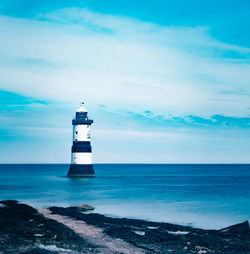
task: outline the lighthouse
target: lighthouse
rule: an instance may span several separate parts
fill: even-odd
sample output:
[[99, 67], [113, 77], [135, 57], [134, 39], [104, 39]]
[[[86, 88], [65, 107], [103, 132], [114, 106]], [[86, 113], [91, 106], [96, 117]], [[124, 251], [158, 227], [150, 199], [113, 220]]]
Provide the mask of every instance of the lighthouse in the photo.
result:
[[72, 121], [73, 129], [73, 143], [71, 151], [71, 164], [68, 173], [67, 177], [94, 177], [95, 175], [92, 163], [92, 151], [90, 139], [90, 128], [93, 120], [89, 119], [87, 110], [83, 107], [84, 103], [80, 103], [80, 108], [76, 112], [75, 117]]

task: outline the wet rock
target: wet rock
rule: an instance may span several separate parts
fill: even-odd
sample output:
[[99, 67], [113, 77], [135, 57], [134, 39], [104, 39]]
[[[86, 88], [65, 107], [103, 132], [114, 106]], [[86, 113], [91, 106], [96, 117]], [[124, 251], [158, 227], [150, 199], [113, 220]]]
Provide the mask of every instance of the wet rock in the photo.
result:
[[54, 220], [48, 219], [43, 216], [34, 208], [25, 204], [18, 204], [18, 201], [9, 200], [7, 201], [0, 201], [4, 206], [0, 208], [0, 253], [56, 253], [53, 251], [40, 248], [36, 246], [40, 244], [47, 245], [54, 245], [59, 248], [81, 251], [83, 253], [89, 253], [88, 251], [84, 251], [93, 246], [84, 240], [72, 230]]
[[[146, 253], [192, 253], [235, 254], [250, 254], [250, 234], [248, 222], [244, 222], [221, 230], [206, 230], [184, 226], [167, 223], [160, 223], [141, 220], [122, 218], [112, 218], [102, 215], [94, 213], [86, 214], [77, 211], [77, 208], [73, 207], [66, 208], [52, 207], [49, 209], [54, 213], [71, 217], [78, 220], [82, 220], [88, 224], [103, 228], [105, 233], [112, 237], [122, 239], [132, 244], [145, 250]], [[143, 232], [143, 234], [138, 234], [138, 232]]]
[[[206, 230], [167, 223], [160, 223], [141, 220], [122, 218], [113, 218], [95, 213], [83, 213], [76, 207], [63, 208], [59, 207], [50, 207], [52, 213], [70, 217], [78, 220], [82, 220], [86, 223], [103, 229], [103, 232], [113, 238], [119, 238], [139, 248], [143, 249], [145, 253], [173, 253], [177, 254], [188, 253], [197, 253], [202, 254], [206, 253], [213, 254], [250, 254], [250, 231], [248, 221], [218, 230]], [[0, 253], [34, 253], [49, 254], [58, 253], [58, 250], [73, 250], [73, 253], [96, 253], [98, 246], [91, 244], [82, 238], [69, 228], [54, 220], [45, 218], [30, 206], [23, 204], [18, 204], [16, 200], [0, 201], [0, 234]]]
[[94, 207], [87, 204], [83, 204], [82, 206], [77, 207], [77, 210], [80, 211], [85, 211], [94, 210], [95, 208]]
[[221, 233], [232, 234], [244, 234], [249, 232], [249, 223], [248, 221], [244, 221], [244, 222], [237, 224], [224, 228], [220, 230]]

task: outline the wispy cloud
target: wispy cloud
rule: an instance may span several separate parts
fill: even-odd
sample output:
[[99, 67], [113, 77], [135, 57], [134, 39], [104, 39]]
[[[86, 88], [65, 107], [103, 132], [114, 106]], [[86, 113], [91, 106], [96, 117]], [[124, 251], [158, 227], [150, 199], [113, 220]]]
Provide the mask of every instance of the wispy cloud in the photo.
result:
[[[10, 90], [45, 99], [72, 102], [87, 98], [87, 102], [93, 107], [97, 103], [111, 105], [115, 108], [127, 108], [131, 110], [143, 110], [149, 105], [155, 112], [168, 113], [182, 116], [190, 114], [208, 116], [217, 114], [232, 116], [248, 116], [250, 83], [249, 62], [239, 62], [240, 57], [249, 58], [249, 49], [235, 45], [231, 45], [218, 41], [210, 35], [208, 27], [166, 27], [129, 18], [111, 15], [106, 15], [79, 8], [65, 8], [44, 15], [40, 14], [33, 20], [0, 16], [0, 24], [2, 28], [2, 34], [0, 44], [0, 59], [11, 59], [11, 65], [5, 61], [1, 60], [1, 87]], [[239, 89], [246, 92], [244, 98], [238, 94], [220, 93], [229, 90]], [[234, 58], [228, 59], [229, 52], [234, 52]]]
[[[20, 151], [17, 161], [30, 161], [29, 151], [32, 146], [35, 161], [53, 161], [55, 156], [61, 162], [68, 162], [71, 142], [71, 119], [77, 102], [82, 100], [86, 102], [95, 122], [92, 134], [95, 151], [95, 162], [113, 161], [148, 162], [230, 162], [249, 161], [250, 93], [250, 48], [222, 42], [212, 36], [208, 26], [167, 26], [146, 22], [131, 18], [94, 12], [85, 8], [65, 8], [26, 18], [16, 18], [0, 15], [1, 36], [0, 41], [0, 88], [6, 91], [0, 91], [1, 155], [4, 159], [17, 143], [28, 148]], [[44, 157], [40, 160], [41, 153]]]
[[[217, 40], [209, 35], [209, 26], [185, 27], [163, 26], [152, 23], [146, 23], [135, 19], [113, 15], [107, 15], [94, 12], [86, 8], [64, 8], [66, 9], [61, 9], [48, 14], [42, 14], [37, 16], [38, 19], [52, 21], [61, 24], [65, 24], [76, 25], [90, 28], [94, 32], [112, 35], [120, 35], [127, 36], [133, 34], [133, 39], [141, 40], [142, 36], [147, 36], [149, 40], [145, 43], [151, 43], [161, 45], [168, 44], [166, 45], [177, 46], [184, 45], [190, 48], [201, 47], [209, 48], [212, 50], [216, 49], [224, 51], [234, 51], [243, 54], [250, 54], [250, 49], [245, 47], [223, 43]], [[196, 37], [196, 41], [192, 39]]]
[[226, 94], [230, 95], [232, 94], [234, 95], [238, 95], [249, 96], [249, 92], [245, 89], [236, 89], [232, 90], [228, 90], [219, 92], [222, 94]]
[[107, 137], [114, 137], [127, 140], [128, 139], [134, 139], [134, 138], [138, 139], [143, 138], [141, 139], [147, 138], [168, 139], [166, 138], [183, 139], [189, 137], [187, 134], [167, 131], [149, 131], [122, 129], [99, 129], [94, 131], [94, 133], [95, 137], [100, 139]]
[[178, 116], [167, 113], [166, 114], [152, 111], [153, 110], [137, 111], [132, 111], [122, 110], [115, 111], [110, 108], [106, 106], [101, 108], [101, 113], [111, 119], [115, 118], [120, 120], [125, 128], [128, 128], [127, 122], [132, 125], [131, 122], [138, 123], [136, 124], [142, 128], [147, 125], [147, 128], [164, 128], [169, 130], [174, 128], [175, 130], [185, 128], [192, 128], [196, 129], [200, 127], [204, 129], [223, 129], [246, 128], [250, 128], [250, 115], [245, 117], [236, 117], [221, 115], [216, 114], [211, 116], [193, 115]]

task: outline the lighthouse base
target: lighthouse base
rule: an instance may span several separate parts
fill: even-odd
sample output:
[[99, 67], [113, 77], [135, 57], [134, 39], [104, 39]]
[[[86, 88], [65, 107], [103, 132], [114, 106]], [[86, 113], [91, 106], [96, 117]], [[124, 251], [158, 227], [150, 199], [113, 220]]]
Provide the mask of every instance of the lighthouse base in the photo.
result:
[[92, 164], [71, 164], [67, 175], [69, 177], [95, 177], [95, 173]]

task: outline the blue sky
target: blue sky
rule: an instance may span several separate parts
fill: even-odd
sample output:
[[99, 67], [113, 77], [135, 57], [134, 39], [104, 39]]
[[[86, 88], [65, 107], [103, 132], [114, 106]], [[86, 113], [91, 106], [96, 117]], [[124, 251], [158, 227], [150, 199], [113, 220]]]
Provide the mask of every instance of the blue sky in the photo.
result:
[[106, 162], [179, 163], [250, 163], [250, 51], [249, 16], [250, 5], [248, 1], [172, 1], [100, 1], [95, 0], [75, 1], [31, 1], [3, 0], [0, 4], [0, 144], [0, 162], [69, 163], [72, 132], [71, 119], [80, 102], [84, 100], [94, 122], [92, 133], [94, 159], [96, 163]]

